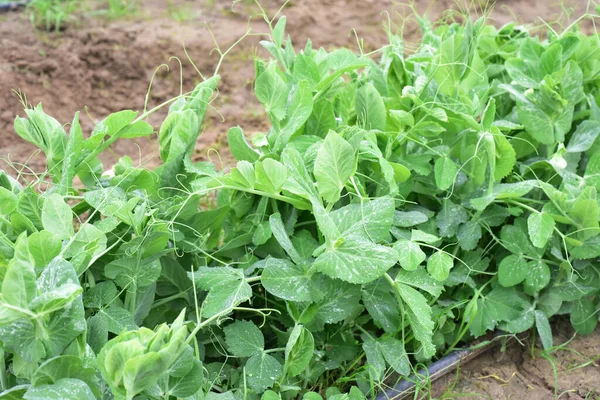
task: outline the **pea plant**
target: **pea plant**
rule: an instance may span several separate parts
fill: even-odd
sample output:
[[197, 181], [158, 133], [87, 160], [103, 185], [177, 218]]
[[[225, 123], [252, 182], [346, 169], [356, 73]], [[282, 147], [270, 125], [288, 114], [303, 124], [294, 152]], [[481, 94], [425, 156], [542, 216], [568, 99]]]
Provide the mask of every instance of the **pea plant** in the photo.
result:
[[[16, 134], [39, 147], [47, 157], [47, 172], [31, 185], [23, 185], [6, 173], [0, 174], [0, 347], [2, 399], [293, 399], [360, 399], [374, 395], [385, 385], [409, 375], [415, 368], [497, 329], [512, 335], [530, 330], [545, 349], [553, 346], [550, 318], [559, 314], [569, 319], [578, 334], [590, 333], [598, 323], [600, 237], [598, 191], [600, 187], [600, 38], [580, 32], [576, 23], [561, 33], [549, 28], [544, 41], [512, 23], [498, 29], [481, 19], [435, 26], [422, 17], [423, 42], [417, 51], [407, 56], [401, 38], [390, 34], [390, 44], [371, 54], [313, 48], [310, 42], [299, 52], [285, 34], [286, 18], [270, 19], [264, 15], [272, 34], [262, 44], [271, 57], [256, 60], [255, 93], [271, 123], [270, 130], [247, 139], [240, 127], [230, 128], [227, 141], [237, 164], [225, 173], [209, 162], [193, 162], [191, 158], [203, 121], [220, 81], [217, 74], [167, 104], [169, 113], [157, 132], [145, 121], [149, 112], [122, 111], [109, 116], [84, 137], [77, 114], [68, 130], [37, 106], [15, 121]], [[107, 175], [98, 156], [117, 140], [157, 134], [162, 165], [150, 171], [123, 156]]]

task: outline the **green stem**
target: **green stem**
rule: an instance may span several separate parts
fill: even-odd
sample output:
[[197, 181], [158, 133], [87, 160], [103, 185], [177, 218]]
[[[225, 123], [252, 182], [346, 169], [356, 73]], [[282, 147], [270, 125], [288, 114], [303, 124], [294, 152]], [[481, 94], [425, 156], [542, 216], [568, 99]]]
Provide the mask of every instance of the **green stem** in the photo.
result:
[[2, 353], [0, 359], [0, 386], [2, 391], [8, 390], [9, 389], [8, 385], [6, 372], [5, 357], [5, 353], [3, 349], [2, 348]]
[[186, 291], [180, 292], [165, 298], [163, 298], [154, 302], [151, 308], [153, 309], [158, 307], [171, 301], [174, 300], [181, 298], [186, 298], [187, 294], [187, 289]]
[[261, 276], [253, 276], [255, 277], [250, 277], [245, 279], [247, 283], [259, 282], [261, 280]]
[[282, 352], [286, 350], [286, 348], [276, 348], [272, 349], [269, 349], [264, 351], [264, 353], [265, 353]]
[[131, 314], [132, 315], [136, 314], [135, 313], [136, 305], [137, 289], [136, 289], [132, 291], [128, 291], [126, 294], [126, 303], [128, 307]]

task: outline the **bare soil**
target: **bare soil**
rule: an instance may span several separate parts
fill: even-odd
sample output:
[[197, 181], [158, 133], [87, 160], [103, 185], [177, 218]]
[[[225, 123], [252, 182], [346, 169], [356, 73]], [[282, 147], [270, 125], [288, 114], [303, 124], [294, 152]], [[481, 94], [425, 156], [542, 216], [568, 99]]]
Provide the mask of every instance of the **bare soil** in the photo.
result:
[[[182, 45], [201, 74], [212, 75], [220, 57], [206, 25], [208, 25], [223, 52], [250, 28], [254, 34], [267, 31], [265, 23], [258, 17], [247, 19], [257, 11], [247, 0], [241, 2], [231, 11], [231, 0], [143, 0], [137, 14], [115, 21], [83, 15], [58, 35], [39, 32], [32, 28], [25, 14], [14, 12], [0, 16], [0, 167], [15, 175], [29, 171], [42, 172], [46, 166], [33, 146], [19, 139], [12, 127], [15, 117], [24, 113], [14, 90], [22, 92], [31, 104], [43, 103], [44, 110], [64, 124], [70, 123], [76, 111], [81, 111], [81, 124], [88, 134], [96, 122], [113, 112], [125, 109], [143, 111], [148, 92], [148, 109], [158, 106], [183, 91], [190, 91], [202, 78], [188, 60]], [[504, 352], [496, 349], [462, 367], [459, 376], [447, 376], [433, 386], [425, 396], [452, 398], [467, 396], [477, 398], [504, 399], [543, 399], [557, 397], [568, 399], [595, 398], [600, 392], [600, 366], [588, 361], [600, 355], [600, 331], [584, 338], [578, 337], [569, 343], [568, 348], [552, 354], [556, 375], [551, 362], [531, 351], [531, 347], [511, 346]], [[386, 43], [387, 35], [383, 27], [390, 17], [395, 31], [402, 25], [408, 48], [418, 36], [417, 25], [409, 18], [410, 8], [398, 0], [292, 0], [285, 10], [288, 20], [288, 32], [299, 47], [310, 37], [314, 47], [336, 48], [342, 46], [358, 49], [356, 35], [362, 39], [366, 50], [378, 48]], [[240, 125], [249, 134], [267, 129], [266, 117], [252, 94], [254, 71], [252, 59], [254, 54], [261, 51], [258, 43], [265, 35], [248, 36], [230, 52], [221, 66], [222, 84], [197, 145], [196, 159], [210, 158], [224, 166], [232, 164], [225, 139], [228, 126]], [[585, 11], [587, 0], [574, 0], [566, 8], [551, 0], [499, 0], [491, 16], [495, 24], [502, 25], [510, 21], [539, 24], [542, 20], [554, 22], [563, 11], [572, 12], [571, 19]], [[158, 165], [156, 139], [119, 141], [103, 159], [107, 168], [122, 155], [129, 155], [135, 161], [151, 166]], [[439, 19], [447, 9], [464, 9], [451, 0], [417, 1], [416, 6], [420, 12], [427, 10], [430, 17]], [[566, 325], [558, 324], [555, 343], [564, 343], [573, 335]], [[167, 112], [165, 107], [153, 113], [149, 120], [157, 128]], [[274, 13], [283, 0], [262, 1]], [[150, 81], [156, 72], [152, 87], [148, 90]], [[182, 61], [182, 75], [177, 59]]]

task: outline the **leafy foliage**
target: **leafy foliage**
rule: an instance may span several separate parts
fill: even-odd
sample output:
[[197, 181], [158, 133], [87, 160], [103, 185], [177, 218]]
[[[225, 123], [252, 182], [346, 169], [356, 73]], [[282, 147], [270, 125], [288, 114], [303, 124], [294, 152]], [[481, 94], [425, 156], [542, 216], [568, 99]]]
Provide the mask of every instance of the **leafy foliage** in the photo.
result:
[[[41, 193], [0, 173], [0, 332], [4, 397], [47, 398], [139, 398], [242, 399], [341, 398], [360, 399], [372, 394], [390, 371], [406, 377], [414, 365], [497, 328], [514, 333], [535, 328], [545, 348], [553, 346], [549, 318], [568, 314], [576, 332], [589, 333], [597, 326], [600, 285], [600, 210], [598, 200], [600, 165], [600, 132], [598, 38], [572, 30], [541, 41], [510, 23], [499, 30], [481, 20], [433, 27], [423, 19], [424, 41], [418, 52], [405, 56], [399, 37], [378, 52], [379, 62], [347, 50], [313, 49], [310, 42], [298, 53], [284, 36], [286, 19], [282, 16], [263, 45], [273, 58], [256, 61], [255, 92], [273, 126], [248, 141], [240, 127], [231, 128], [227, 139], [238, 164], [228, 172], [217, 172], [211, 163], [191, 161], [192, 152], [219, 77], [214, 76], [171, 103], [168, 116], [157, 131], [163, 165], [151, 172], [124, 157], [106, 174], [97, 156], [118, 139], [153, 135], [154, 129], [132, 110], [107, 116], [85, 139], [76, 116], [69, 133], [38, 106], [14, 122], [19, 136], [39, 146], [47, 157], [50, 189]], [[72, 185], [77, 176], [85, 187]]]

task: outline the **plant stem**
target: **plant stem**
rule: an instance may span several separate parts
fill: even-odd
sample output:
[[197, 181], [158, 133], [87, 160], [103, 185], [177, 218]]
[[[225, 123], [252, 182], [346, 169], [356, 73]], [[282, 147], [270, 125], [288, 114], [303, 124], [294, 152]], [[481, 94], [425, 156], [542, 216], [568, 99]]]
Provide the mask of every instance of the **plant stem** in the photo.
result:
[[2, 391], [9, 390], [8, 385], [6, 373], [5, 356], [4, 348], [3, 350], [2, 348], [0, 359], [0, 387]]

